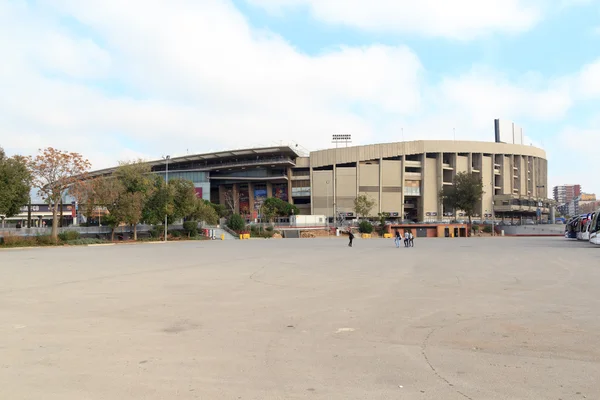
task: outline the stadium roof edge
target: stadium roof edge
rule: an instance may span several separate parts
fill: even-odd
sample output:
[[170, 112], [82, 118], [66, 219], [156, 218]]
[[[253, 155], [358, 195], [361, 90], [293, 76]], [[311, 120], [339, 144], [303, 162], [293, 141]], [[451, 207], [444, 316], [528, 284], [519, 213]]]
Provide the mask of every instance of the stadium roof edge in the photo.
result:
[[[296, 157], [302, 157], [302, 155], [293, 148], [287, 145], [275, 146], [250, 148], [242, 149], [228, 150], [216, 152], [197, 154], [191, 154], [180, 156], [170, 158], [169, 163], [174, 163], [190, 161], [202, 161], [215, 160], [229, 158], [234, 158], [240, 156], [256, 155], [256, 156], [272, 154], [273, 153], [287, 153], [291, 156]], [[111, 174], [119, 167], [113, 167], [92, 171], [87, 175], [90, 177], [94, 177]], [[164, 159], [145, 161], [149, 166], [157, 166], [165, 163]]]

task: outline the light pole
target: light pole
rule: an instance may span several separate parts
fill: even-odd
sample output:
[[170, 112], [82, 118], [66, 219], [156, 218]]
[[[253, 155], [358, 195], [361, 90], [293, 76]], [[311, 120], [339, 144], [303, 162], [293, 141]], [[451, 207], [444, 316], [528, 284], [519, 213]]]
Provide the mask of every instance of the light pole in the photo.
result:
[[[326, 200], [326, 213], [329, 214], [330, 210], [329, 209], [329, 186], [330, 182], [328, 179], [326, 182], [327, 197]], [[329, 216], [328, 214], [327, 217], [328, 225], [329, 227]]]
[[491, 211], [492, 217], [492, 236], [495, 236], [495, 212], [494, 210], [495, 202], [496, 201], [492, 200], [492, 213]]
[[[491, 207], [492, 227], [492, 236], [495, 236], [495, 210], [494, 212], [495, 203], [494, 199], [495, 193], [495, 176], [492, 180], [492, 202]], [[493, 164], [492, 167], [494, 167]]]
[[[536, 191], [537, 204], [536, 204], [538, 208], [537, 209], [536, 216], [538, 220], [538, 224], [542, 222], [542, 212], [541, 208], [543, 205], [542, 200], [541, 202], [540, 197], [538, 191]], [[536, 188], [537, 189], [545, 188], [545, 185], [537, 185]]]
[[337, 208], [337, 192], [336, 188], [337, 182], [336, 176], [337, 152], [338, 143], [345, 143], [347, 148], [348, 144], [352, 142], [351, 138], [351, 134], [332, 134], [332, 143], [336, 143], [336, 149], [334, 153], [333, 178], [334, 187], [333, 189], [334, 193], [333, 204], [333, 213], [335, 226], [337, 227], [337, 221], [338, 217]]
[[[167, 205], [165, 205], [165, 222], [164, 235], [164, 239], [165, 243], [167, 241], [168, 227]], [[168, 188], [168, 169], [170, 157], [170, 155], [165, 156], [167, 157], [162, 157], [165, 159], [166, 163], [166, 169], [165, 180], [167, 188]]]

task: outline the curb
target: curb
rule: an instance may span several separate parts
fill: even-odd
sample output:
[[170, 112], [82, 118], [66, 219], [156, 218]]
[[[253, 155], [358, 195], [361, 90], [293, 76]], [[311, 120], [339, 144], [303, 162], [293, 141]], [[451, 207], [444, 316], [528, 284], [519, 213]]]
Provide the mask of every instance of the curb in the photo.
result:
[[48, 246], [44, 247], [40, 246], [33, 246], [31, 247], [12, 247], [0, 248], [0, 251], [20, 250], [41, 249], [41, 248], [52, 247], [60, 247], [58, 246]]

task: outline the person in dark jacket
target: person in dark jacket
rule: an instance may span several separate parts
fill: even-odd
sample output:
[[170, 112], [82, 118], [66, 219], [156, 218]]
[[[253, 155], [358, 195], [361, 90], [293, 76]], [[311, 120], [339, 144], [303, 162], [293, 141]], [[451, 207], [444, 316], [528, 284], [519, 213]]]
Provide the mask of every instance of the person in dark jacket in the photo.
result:
[[395, 244], [398, 249], [400, 247], [400, 243], [402, 239], [401, 238], [400, 232], [397, 229], [395, 232]]
[[348, 232], [349, 238], [349, 242], [348, 246], [351, 247], [352, 247], [353, 240], [354, 238], [354, 234], [353, 234], [351, 229], [349, 229]]

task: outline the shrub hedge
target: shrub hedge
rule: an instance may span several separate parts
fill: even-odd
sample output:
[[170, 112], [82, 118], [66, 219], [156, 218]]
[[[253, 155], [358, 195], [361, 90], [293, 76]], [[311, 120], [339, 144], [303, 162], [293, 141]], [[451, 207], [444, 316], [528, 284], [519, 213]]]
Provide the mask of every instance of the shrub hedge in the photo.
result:
[[373, 225], [368, 221], [361, 221], [359, 225], [359, 231], [360, 233], [371, 234], [373, 231]]
[[58, 234], [59, 239], [65, 242], [72, 241], [80, 239], [80, 233], [76, 231], [66, 231]]

